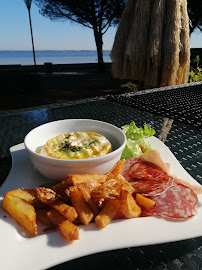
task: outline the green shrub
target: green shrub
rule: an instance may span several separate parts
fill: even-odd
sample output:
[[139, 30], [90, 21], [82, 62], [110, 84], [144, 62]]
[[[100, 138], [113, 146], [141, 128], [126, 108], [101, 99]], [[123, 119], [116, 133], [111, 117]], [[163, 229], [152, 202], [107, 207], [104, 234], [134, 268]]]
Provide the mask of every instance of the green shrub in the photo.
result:
[[189, 81], [190, 83], [195, 82], [202, 81], [202, 66], [199, 66], [200, 59], [198, 54], [196, 57], [195, 63], [196, 61], [196, 66], [195, 68], [193, 67], [190, 68], [189, 77]]

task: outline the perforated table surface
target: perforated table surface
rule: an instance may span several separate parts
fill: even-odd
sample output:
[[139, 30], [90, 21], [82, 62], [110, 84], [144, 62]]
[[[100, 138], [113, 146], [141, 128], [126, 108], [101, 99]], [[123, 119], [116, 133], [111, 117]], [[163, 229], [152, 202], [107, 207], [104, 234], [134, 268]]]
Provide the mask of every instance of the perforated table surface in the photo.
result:
[[113, 100], [121, 103], [126, 104], [139, 109], [150, 112], [173, 119], [177, 120], [180, 122], [202, 129], [202, 82], [198, 82], [200, 83], [196, 83], [172, 87], [168, 87], [162, 88], [143, 91], [134, 93], [130, 93], [119, 95], [110, 96], [108, 100]]
[[[201, 129], [201, 117], [198, 121], [194, 114], [201, 115], [201, 92], [196, 88], [192, 93], [194, 97], [194, 91], [198, 94], [198, 98], [194, 99], [200, 108], [196, 108], [195, 113], [191, 113], [190, 122], [183, 120], [180, 113], [184, 110], [183, 103], [176, 107], [175, 115], [172, 115], [170, 111], [161, 115], [151, 108], [154, 101], [161, 95], [158, 104], [161, 109], [161, 100], [163, 94], [156, 91], [149, 93], [150, 97], [145, 94], [138, 96], [138, 101], [135, 101], [134, 95], [103, 98], [105, 97], [77, 101], [69, 103], [40, 108], [31, 108], [27, 110], [21, 110], [9, 113], [2, 113], [0, 116], [0, 183], [2, 184], [6, 179], [12, 165], [12, 161], [9, 150], [10, 147], [23, 142], [26, 134], [35, 127], [48, 122], [62, 119], [81, 118], [95, 119], [105, 121], [120, 127], [134, 120], [138, 127], [147, 124], [153, 127], [156, 131], [155, 137], [159, 137], [166, 117], [174, 119], [169, 132], [166, 138], [165, 143], [170, 149], [182, 165], [192, 177], [202, 184], [202, 153], [201, 144], [202, 138]], [[186, 270], [191, 269], [195, 270], [202, 269], [202, 237], [198, 237], [193, 239], [150, 246], [126, 248], [117, 250], [104, 252], [76, 259], [50, 268], [55, 270], [70, 269], [89, 269], [96, 267], [106, 269], [157, 269], [161, 270], [170, 269], [181, 269]], [[177, 106], [175, 90], [169, 92], [170, 102], [174, 100]], [[187, 105], [191, 99], [184, 95]], [[144, 107], [145, 103], [149, 106]]]

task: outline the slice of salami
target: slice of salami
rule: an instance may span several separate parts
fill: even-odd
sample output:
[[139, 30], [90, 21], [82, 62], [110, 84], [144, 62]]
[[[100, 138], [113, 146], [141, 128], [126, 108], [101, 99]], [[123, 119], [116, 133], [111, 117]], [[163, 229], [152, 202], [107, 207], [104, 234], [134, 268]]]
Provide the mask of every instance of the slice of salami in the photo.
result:
[[[172, 177], [167, 175], [167, 173], [163, 171], [160, 167], [151, 162], [145, 161], [144, 159], [138, 158], [132, 158], [128, 160], [127, 160], [124, 166], [122, 174], [125, 178], [125, 179], [129, 181], [135, 189], [136, 192], [146, 196], [155, 195], [159, 194], [163, 192], [171, 185], [173, 181]], [[165, 186], [165, 189], [162, 188]], [[153, 192], [158, 191], [155, 193]]]
[[161, 217], [171, 219], [175, 219], [182, 220], [187, 219], [195, 215], [196, 215], [196, 206], [198, 202], [198, 200], [197, 196], [191, 188], [187, 187], [182, 184], [178, 183], [173, 183], [172, 186], [171, 186], [158, 196], [151, 196], [150, 199], [154, 200], [156, 203], [155, 207], [149, 211], [144, 211], [144, 215], [146, 216], [147, 215]]
[[149, 192], [149, 190], [146, 191], [146, 193], [143, 192], [140, 194], [146, 197], [157, 196], [164, 192], [169, 188], [170, 188], [173, 182], [174, 182], [174, 178], [170, 177], [169, 182], [168, 180], [167, 184], [163, 185], [160, 187], [156, 189], [154, 189]]
[[135, 163], [130, 166], [128, 173], [131, 179], [135, 180], [148, 179], [148, 180], [153, 179], [160, 177], [164, 174], [166, 174], [160, 167], [155, 164], [151, 162], [146, 161], [143, 159], [139, 158], [139, 160]]
[[149, 179], [143, 179], [139, 181], [135, 181], [131, 182], [132, 187], [136, 190], [134, 191], [141, 194], [141, 195], [148, 196], [154, 196], [158, 195], [162, 193], [168, 188], [172, 185], [173, 179], [172, 177], [167, 177], [167, 175], [165, 175], [162, 177], [157, 179], [153, 179], [147, 180]]
[[131, 181], [145, 179], [149, 179], [157, 177], [165, 172], [160, 168], [160, 167], [155, 164], [151, 162], [145, 161], [144, 159], [134, 157], [136, 158], [131, 158], [126, 161], [123, 168], [122, 174], [125, 178], [126, 180]]
[[128, 181], [132, 180], [131, 179], [131, 177], [129, 175], [129, 170], [132, 165], [137, 163], [139, 162], [139, 158], [131, 158], [127, 160], [124, 165], [123, 168], [122, 174], [124, 178]]

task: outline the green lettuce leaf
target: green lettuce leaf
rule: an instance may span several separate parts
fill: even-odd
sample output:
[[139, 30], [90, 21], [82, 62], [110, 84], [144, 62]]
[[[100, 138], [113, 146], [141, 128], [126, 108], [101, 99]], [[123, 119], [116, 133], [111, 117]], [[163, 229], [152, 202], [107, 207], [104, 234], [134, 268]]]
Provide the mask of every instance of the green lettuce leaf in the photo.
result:
[[125, 133], [127, 140], [127, 142], [125, 147], [123, 151], [121, 159], [127, 160], [128, 159], [134, 157], [138, 157], [142, 155], [143, 154], [142, 150], [142, 146], [146, 149], [144, 152], [149, 150], [152, 149], [152, 145], [148, 142], [146, 142], [145, 138], [153, 136], [155, 134], [155, 130], [150, 127], [151, 126], [144, 125], [144, 129], [140, 128], [139, 128], [136, 126], [134, 121], [129, 124], [131, 125], [125, 125], [121, 128], [124, 133]]
[[146, 137], [150, 137], [154, 135], [155, 134], [155, 130], [149, 126], [145, 125], [144, 126], [143, 135]]

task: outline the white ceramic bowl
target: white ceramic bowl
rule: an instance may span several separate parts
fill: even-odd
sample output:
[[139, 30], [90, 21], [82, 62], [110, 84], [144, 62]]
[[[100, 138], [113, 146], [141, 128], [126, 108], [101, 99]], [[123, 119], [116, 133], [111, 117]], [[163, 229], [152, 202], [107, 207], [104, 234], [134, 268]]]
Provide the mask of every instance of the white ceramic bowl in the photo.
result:
[[[100, 174], [105, 174], [120, 160], [122, 152], [125, 146], [126, 142], [126, 138], [124, 133], [120, 129], [115, 126], [105, 122], [95, 120], [85, 119], [67, 119], [47, 123], [37, 127], [28, 133], [25, 138], [24, 143], [26, 148], [33, 163], [35, 167], [41, 174], [50, 179], [59, 180], [65, 179], [67, 174], [80, 174], [87, 173], [91, 174], [95, 173]], [[112, 152], [100, 157], [90, 158], [88, 159], [72, 160], [53, 158], [40, 155], [35, 152], [36, 148], [45, 144], [47, 140], [57, 136], [58, 135], [76, 131], [82, 131], [95, 132], [105, 136], [112, 144]]]

